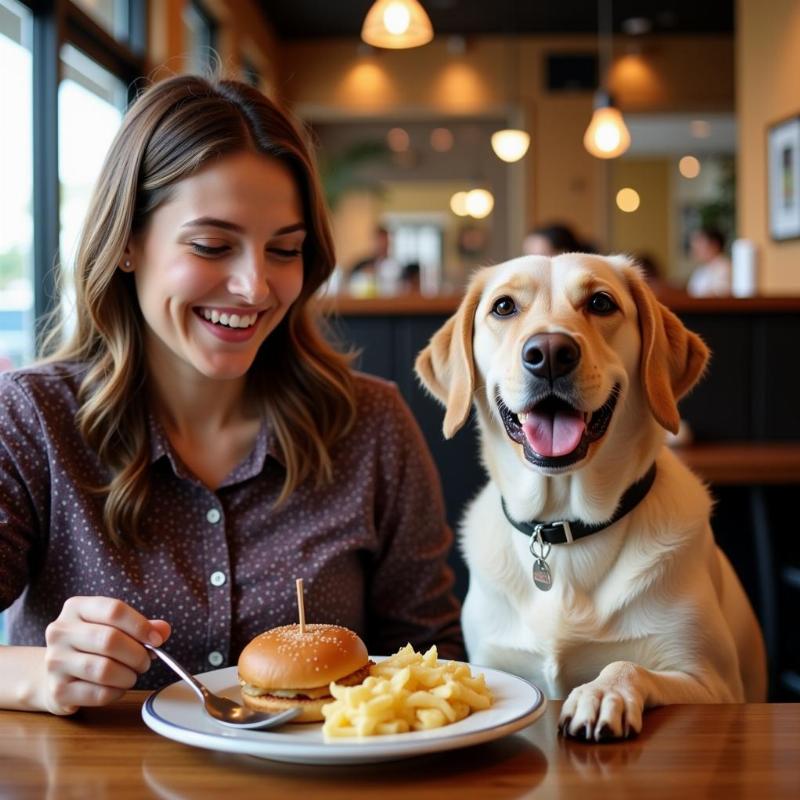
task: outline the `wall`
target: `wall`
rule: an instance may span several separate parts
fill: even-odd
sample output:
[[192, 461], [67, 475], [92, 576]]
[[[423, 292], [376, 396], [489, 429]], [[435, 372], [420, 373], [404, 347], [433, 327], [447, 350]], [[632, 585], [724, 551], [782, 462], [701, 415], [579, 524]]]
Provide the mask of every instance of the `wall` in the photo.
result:
[[737, 0], [736, 70], [736, 95], [740, 134], [737, 164], [738, 180], [738, 224], [740, 235], [756, 242], [759, 254], [759, 289], [764, 294], [800, 294], [800, 240], [773, 242], [769, 236], [767, 210], [766, 132], [769, 125], [786, 117], [800, 113], [800, 2], [796, 0], [770, 0], [768, 14], [762, 0]]
[[612, 235], [609, 249], [637, 255], [647, 255], [653, 259], [665, 278], [671, 264], [670, 239], [671, 212], [669, 205], [671, 172], [675, 170], [673, 160], [666, 158], [617, 159], [612, 165], [610, 198], [615, 198], [617, 191], [624, 187], [634, 187], [640, 196], [640, 207], [632, 212], [623, 212], [614, 205], [612, 213]]

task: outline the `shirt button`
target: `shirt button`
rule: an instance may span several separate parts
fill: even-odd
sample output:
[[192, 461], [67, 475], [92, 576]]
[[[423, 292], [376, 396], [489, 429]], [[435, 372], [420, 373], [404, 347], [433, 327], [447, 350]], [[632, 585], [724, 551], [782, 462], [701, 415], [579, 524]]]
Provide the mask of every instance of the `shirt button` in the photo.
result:
[[218, 587], [222, 586], [226, 581], [226, 576], [224, 572], [220, 571], [214, 571], [210, 576], [210, 581], [213, 586]]
[[208, 660], [211, 665], [215, 667], [219, 666], [223, 663], [224, 659], [222, 654], [218, 651], [212, 651], [208, 656]]
[[212, 508], [207, 512], [206, 517], [208, 522], [214, 524], [219, 522], [221, 518], [221, 512], [216, 508]]

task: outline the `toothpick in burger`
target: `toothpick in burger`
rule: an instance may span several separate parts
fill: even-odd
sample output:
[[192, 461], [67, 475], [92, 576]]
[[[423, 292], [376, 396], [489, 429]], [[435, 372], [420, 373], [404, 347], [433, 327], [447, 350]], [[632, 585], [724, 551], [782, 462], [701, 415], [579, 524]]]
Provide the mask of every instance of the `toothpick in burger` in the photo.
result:
[[238, 664], [243, 703], [252, 709], [273, 714], [299, 705], [302, 711], [292, 722], [323, 722], [322, 706], [333, 701], [329, 688], [331, 682], [347, 686], [359, 685], [369, 674], [370, 662], [364, 642], [352, 631], [343, 627], [327, 624], [305, 624], [302, 629], [300, 625], [294, 624], [271, 629], [254, 638], [242, 651]]

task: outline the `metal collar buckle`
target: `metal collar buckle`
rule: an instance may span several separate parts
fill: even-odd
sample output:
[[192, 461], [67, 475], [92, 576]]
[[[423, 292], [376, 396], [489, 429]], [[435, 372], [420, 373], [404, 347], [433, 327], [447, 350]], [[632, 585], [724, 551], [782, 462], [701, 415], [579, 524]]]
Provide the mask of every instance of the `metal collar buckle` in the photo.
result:
[[572, 543], [574, 540], [570, 524], [567, 520], [549, 522], [537, 524], [534, 528], [534, 536], [541, 537], [542, 532], [549, 533], [563, 533], [565, 539], [565, 543]]

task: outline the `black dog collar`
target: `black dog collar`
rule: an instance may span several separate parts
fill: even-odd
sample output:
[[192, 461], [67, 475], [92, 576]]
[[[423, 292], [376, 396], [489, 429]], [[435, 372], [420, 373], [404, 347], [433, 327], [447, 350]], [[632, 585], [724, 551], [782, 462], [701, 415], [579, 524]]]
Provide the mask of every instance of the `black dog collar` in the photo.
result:
[[509, 514], [504, 501], [501, 496], [501, 504], [506, 518], [516, 529], [531, 537], [540, 537], [543, 542], [549, 544], [559, 544], [568, 543], [601, 531], [615, 523], [635, 508], [647, 494], [654, 482], [656, 474], [656, 466], [655, 461], [642, 478], [634, 483], [625, 491], [615, 514], [607, 522], [600, 524], [586, 524], [576, 520], [570, 521], [564, 520], [543, 522], [535, 520], [521, 523], [514, 520]]

